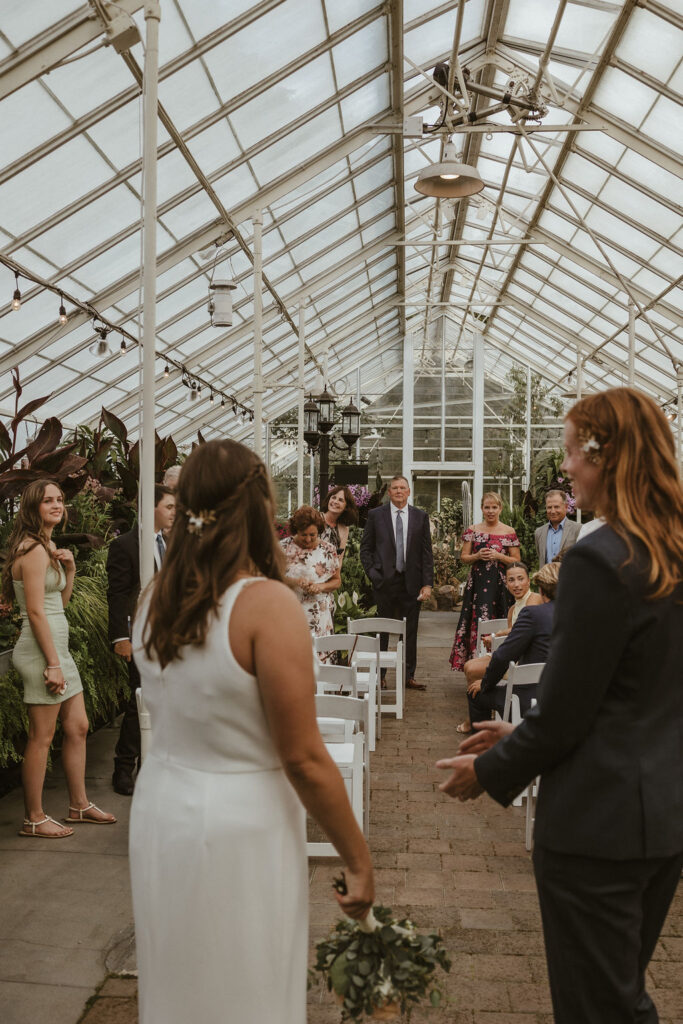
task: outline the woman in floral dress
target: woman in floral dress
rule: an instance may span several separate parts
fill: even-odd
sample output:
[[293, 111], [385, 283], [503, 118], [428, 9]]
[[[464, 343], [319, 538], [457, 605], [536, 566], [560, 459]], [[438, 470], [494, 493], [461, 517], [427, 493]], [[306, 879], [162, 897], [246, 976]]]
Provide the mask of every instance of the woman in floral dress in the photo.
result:
[[499, 521], [503, 501], [497, 493], [489, 492], [483, 495], [482, 504], [483, 521], [464, 532], [461, 556], [462, 562], [473, 565], [467, 579], [460, 616], [449, 663], [453, 670], [462, 671], [466, 662], [476, 655], [477, 631], [479, 621], [506, 617], [513, 599], [507, 588], [505, 580], [505, 566], [520, 560], [520, 545], [515, 530]]
[[[307, 617], [312, 637], [331, 635], [334, 631], [333, 614], [333, 592], [341, 586], [339, 561], [336, 549], [320, 537], [326, 525], [321, 513], [309, 506], [301, 506], [291, 517], [289, 525], [291, 535], [280, 542], [285, 554], [287, 565], [286, 574], [288, 579], [294, 582], [297, 593]], [[321, 660], [326, 660], [326, 656], [321, 654]]]

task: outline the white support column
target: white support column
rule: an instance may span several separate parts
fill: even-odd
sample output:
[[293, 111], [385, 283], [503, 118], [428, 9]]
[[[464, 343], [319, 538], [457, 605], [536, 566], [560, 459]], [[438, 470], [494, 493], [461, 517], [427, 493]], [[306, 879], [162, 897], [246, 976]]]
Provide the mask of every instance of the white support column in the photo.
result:
[[305, 365], [305, 301], [300, 301], [299, 306], [298, 329], [298, 418], [297, 441], [297, 507], [301, 506], [304, 502], [304, 422], [305, 386], [305, 377], [304, 373]]
[[527, 364], [526, 395], [525, 426], [525, 491], [531, 487], [531, 458], [532, 454], [531, 433], [532, 403], [532, 384], [531, 367]]
[[254, 386], [254, 451], [259, 458], [263, 458], [263, 381], [262, 358], [263, 345], [262, 326], [262, 210], [257, 210], [253, 217], [253, 250], [254, 254], [253, 273], [253, 304]]
[[312, 508], [314, 504], [315, 469], [315, 457], [312, 453], [309, 458], [309, 504]]
[[679, 473], [683, 479], [683, 364], [679, 364], [677, 368], [677, 429], [676, 434], [677, 456], [679, 464]]
[[[577, 351], [576, 377], [577, 401], [580, 401], [582, 397], [583, 385], [583, 363], [580, 349]], [[580, 525], [582, 521], [582, 513], [581, 508], [577, 506], [576, 513], [576, 520]]]
[[139, 496], [141, 541], [140, 546], [140, 580], [143, 588], [154, 574], [154, 495], [155, 473], [155, 381], [157, 226], [157, 166], [159, 31], [161, 9], [157, 0], [145, 0], [146, 39], [143, 84], [143, 191], [144, 198], [142, 227], [143, 249], [143, 302], [142, 415]]
[[484, 340], [482, 334], [476, 330], [473, 341], [473, 393], [472, 416], [472, 437], [474, 470], [473, 489], [473, 519], [477, 518], [481, 505], [483, 493], [484, 429]]
[[269, 476], [271, 472], [271, 425], [269, 420], [266, 420], [264, 425], [265, 435], [264, 459], [266, 468]]
[[634, 302], [629, 302], [628, 308], [629, 314], [629, 333], [628, 356], [628, 386], [634, 388], [635, 372], [635, 331], [636, 309]]
[[[441, 407], [440, 430], [440, 458], [443, 463], [446, 459], [446, 356], [446, 317], [442, 315], [441, 322]], [[440, 500], [440, 487], [439, 489], [439, 502]]]
[[403, 352], [403, 392], [402, 457], [402, 472], [406, 477], [412, 489], [412, 469], [414, 458], [413, 440], [414, 436], [414, 364], [413, 337], [412, 333], [408, 332], [404, 335]]
[[[359, 411], [362, 411], [361, 398], [361, 369], [358, 365], [357, 372], [356, 401], [356, 406]], [[361, 443], [360, 436], [355, 446], [356, 450], [356, 458], [357, 462], [360, 462], [361, 454]]]

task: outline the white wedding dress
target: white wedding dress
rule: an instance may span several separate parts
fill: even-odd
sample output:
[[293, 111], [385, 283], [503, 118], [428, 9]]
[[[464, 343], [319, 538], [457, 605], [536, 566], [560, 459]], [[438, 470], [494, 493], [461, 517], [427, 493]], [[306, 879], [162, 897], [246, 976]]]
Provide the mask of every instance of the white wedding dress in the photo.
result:
[[269, 732], [256, 680], [237, 664], [228, 641], [228, 623], [235, 600], [243, 586], [259, 582], [243, 579], [227, 589], [204, 646], [183, 648], [183, 656], [161, 670], [157, 662], [146, 657], [141, 640], [145, 609], [141, 607], [133, 632], [133, 648], [152, 725], [151, 747], [137, 781], [131, 809], [130, 856], [139, 977], [139, 1024], [304, 1024], [306, 1016], [308, 901], [304, 811], [283, 770]]

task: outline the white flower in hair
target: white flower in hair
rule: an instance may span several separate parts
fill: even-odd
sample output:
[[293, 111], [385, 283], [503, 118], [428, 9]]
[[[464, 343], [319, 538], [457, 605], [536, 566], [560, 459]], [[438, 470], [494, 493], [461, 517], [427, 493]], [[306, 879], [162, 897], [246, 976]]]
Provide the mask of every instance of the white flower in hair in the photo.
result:
[[587, 454], [591, 454], [593, 452], [599, 452], [601, 447], [599, 443], [593, 435], [585, 442], [582, 447], [582, 451]]
[[204, 525], [215, 521], [216, 517], [215, 511], [211, 510], [201, 510], [197, 515], [189, 509], [186, 513], [188, 520], [188, 532], [193, 533], [201, 534]]

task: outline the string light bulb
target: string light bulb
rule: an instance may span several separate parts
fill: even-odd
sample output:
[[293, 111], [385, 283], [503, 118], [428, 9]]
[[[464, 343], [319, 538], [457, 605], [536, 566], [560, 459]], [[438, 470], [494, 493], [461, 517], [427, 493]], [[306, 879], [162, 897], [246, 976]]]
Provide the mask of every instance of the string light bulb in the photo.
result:
[[122, 354], [126, 353], [127, 349], [126, 341], [125, 336], [122, 336], [121, 342], [120, 345], [120, 353]]
[[163, 375], [165, 379], [168, 379], [170, 372], [169, 366], [170, 365], [166, 364], [164, 369], [164, 373]]
[[14, 311], [18, 311], [21, 307], [21, 293], [19, 287], [19, 274], [15, 270], [15, 282], [16, 286], [14, 291], [11, 305]]
[[224, 395], [221, 399], [221, 408], [225, 408], [226, 403], [225, 402], [225, 398]]
[[59, 322], [63, 325], [67, 323], [67, 315], [64, 303], [63, 295], [60, 291]]

